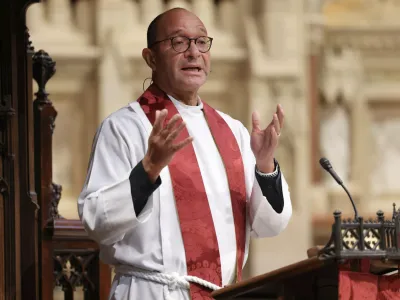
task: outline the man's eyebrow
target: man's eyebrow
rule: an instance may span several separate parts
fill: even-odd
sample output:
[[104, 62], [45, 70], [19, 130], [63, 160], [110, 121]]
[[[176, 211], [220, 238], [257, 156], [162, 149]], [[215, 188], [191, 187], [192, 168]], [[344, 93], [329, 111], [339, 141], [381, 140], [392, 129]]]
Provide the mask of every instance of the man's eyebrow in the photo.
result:
[[178, 29], [180, 30], [176, 30], [171, 33], [167, 35], [168, 38], [176, 35], [182, 32], [184, 30]]

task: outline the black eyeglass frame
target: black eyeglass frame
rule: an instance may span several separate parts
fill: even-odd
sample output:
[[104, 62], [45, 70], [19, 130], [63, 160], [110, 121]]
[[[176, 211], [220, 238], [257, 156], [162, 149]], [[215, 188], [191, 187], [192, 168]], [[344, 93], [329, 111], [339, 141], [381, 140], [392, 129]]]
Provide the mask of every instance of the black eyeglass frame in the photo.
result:
[[[200, 49], [198, 47], [199, 52], [204, 53], [206, 53], [211, 50], [213, 39], [214, 38], [206, 36], [202, 36], [195, 38], [191, 38], [184, 36], [176, 36], [168, 38], [158, 41], [156, 41], [147, 48], [151, 48], [157, 44], [170, 40], [171, 46], [175, 52], [176, 51], [178, 53], [183, 53], [187, 51], [190, 47], [192, 43], [191, 43], [193, 40], [197, 47], [197, 40], [201, 38], [208, 38], [210, 42], [209, 45], [209, 47], [207, 51], [200, 51]], [[178, 51], [174, 48], [173, 44], [173, 40], [176, 38], [185, 38], [190, 41], [189, 42], [188, 47], [183, 51]]]

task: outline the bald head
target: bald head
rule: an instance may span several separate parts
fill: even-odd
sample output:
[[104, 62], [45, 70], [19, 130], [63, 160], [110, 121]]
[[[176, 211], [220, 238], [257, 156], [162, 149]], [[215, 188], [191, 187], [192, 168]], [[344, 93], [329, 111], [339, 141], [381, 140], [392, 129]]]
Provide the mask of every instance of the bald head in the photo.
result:
[[180, 14], [189, 15], [200, 20], [196, 15], [189, 11], [183, 8], [177, 7], [178, 8], [173, 8], [166, 11], [160, 14], [152, 20], [148, 27], [147, 34], [147, 47], [149, 48], [156, 42], [160, 32], [160, 28], [166, 28], [171, 20], [177, 17], [179, 17]]
[[174, 8], [161, 14], [154, 19], [149, 26], [147, 34], [147, 48], [142, 49], [142, 56], [147, 64], [152, 69], [152, 79], [154, 83], [166, 93], [186, 103], [197, 103], [197, 91], [206, 81], [210, 68], [210, 50], [212, 43], [212, 38], [208, 36], [207, 31], [202, 21], [194, 13], [182, 8]]

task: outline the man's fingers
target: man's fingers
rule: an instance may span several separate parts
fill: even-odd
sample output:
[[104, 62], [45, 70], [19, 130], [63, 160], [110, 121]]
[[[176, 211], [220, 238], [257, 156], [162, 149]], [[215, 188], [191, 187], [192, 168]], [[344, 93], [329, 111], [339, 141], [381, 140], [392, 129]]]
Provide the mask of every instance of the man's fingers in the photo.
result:
[[178, 114], [175, 115], [171, 118], [167, 124], [166, 129], [168, 130], [172, 130], [177, 122], [177, 121], [181, 119], [181, 116]]
[[169, 112], [165, 109], [164, 109], [160, 111], [156, 111], [156, 116], [152, 131], [156, 133], [160, 132], [162, 130], [164, 121], [168, 113]]
[[273, 119], [273, 126], [274, 124], [273, 128], [274, 128], [277, 135], [279, 136], [280, 134], [280, 129], [281, 131], [280, 125], [277, 114], [274, 114]]
[[252, 115], [252, 128], [253, 126], [252, 130], [258, 130], [256, 131], [260, 130], [260, 118], [258, 112], [253, 112]]
[[176, 152], [180, 150], [189, 144], [193, 141], [193, 137], [189, 137], [184, 140], [174, 145], [173, 146], [174, 152]]
[[186, 124], [183, 120], [182, 123], [178, 126], [170, 133], [166, 139], [167, 142], [171, 142], [174, 141], [184, 128], [185, 128]]
[[168, 112], [165, 108], [161, 111], [156, 111], [156, 118], [153, 127], [153, 133], [159, 134], [161, 138], [160, 142], [163, 144], [162, 148], [168, 152], [168, 148], [172, 149], [173, 152], [176, 152], [183, 148], [189, 144], [193, 141], [193, 137], [189, 137], [175, 144], [171, 145], [170, 143], [174, 141], [179, 135], [186, 126], [186, 124], [183, 120], [177, 127], [177, 122], [183, 118], [178, 114], [174, 115], [168, 122], [164, 128], [164, 123]]
[[181, 116], [178, 114], [176, 114], [170, 119], [166, 125], [167, 126], [163, 126], [162, 130], [159, 133], [159, 134], [163, 139], [167, 139], [167, 138], [173, 129], [174, 129], [175, 125], [180, 118], [181, 120]]
[[274, 150], [277, 145], [278, 143], [278, 135], [275, 129], [275, 127], [272, 127], [271, 130], [271, 136], [270, 145]]
[[277, 114], [280, 125], [280, 129], [282, 129], [284, 124], [284, 112], [282, 106], [279, 104], [278, 103], [277, 110]]

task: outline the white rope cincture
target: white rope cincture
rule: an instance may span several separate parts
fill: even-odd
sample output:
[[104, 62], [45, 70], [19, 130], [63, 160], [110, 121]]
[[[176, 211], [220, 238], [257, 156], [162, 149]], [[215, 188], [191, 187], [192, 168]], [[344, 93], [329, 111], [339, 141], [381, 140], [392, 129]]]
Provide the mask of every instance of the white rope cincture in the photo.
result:
[[146, 280], [151, 281], [158, 283], [163, 284], [164, 296], [165, 300], [174, 300], [170, 295], [170, 291], [175, 290], [179, 288], [189, 290], [190, 288], [190, 282], [199, 284], [214, 291], [222, 288], [210, 282], [195, 276], [183, 275], [183, 276], [176, 273], [169, 273], [171, 274], [149, 271], [135, 270], [129, 267], [125, 266], [118, 266], [115, 271], [120, 274], [127, 275]]

